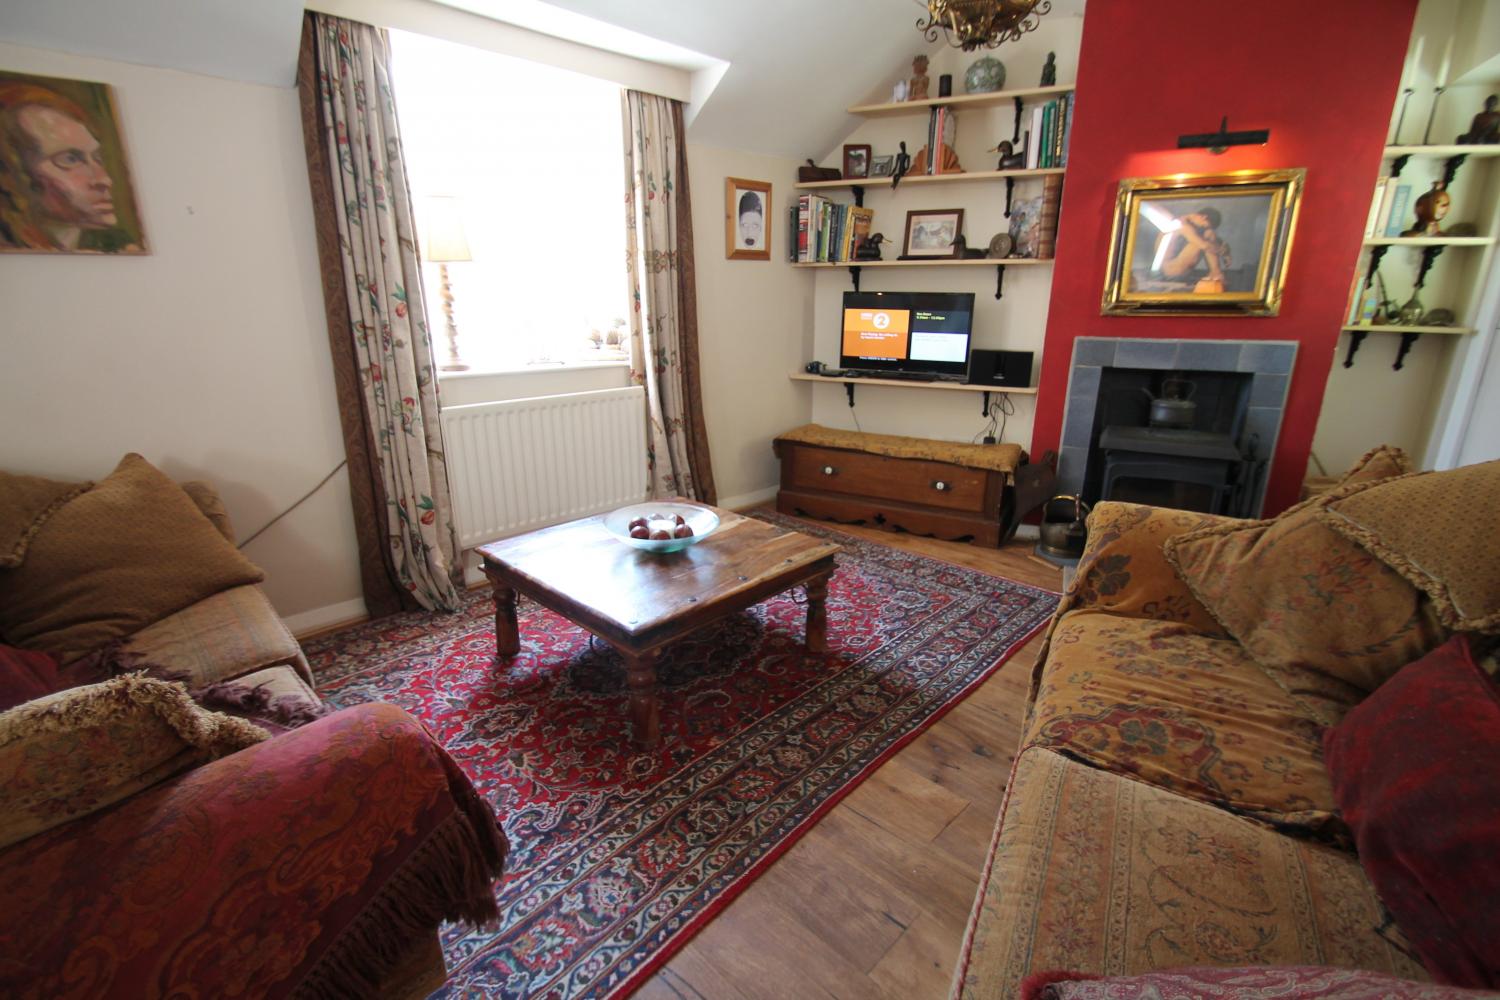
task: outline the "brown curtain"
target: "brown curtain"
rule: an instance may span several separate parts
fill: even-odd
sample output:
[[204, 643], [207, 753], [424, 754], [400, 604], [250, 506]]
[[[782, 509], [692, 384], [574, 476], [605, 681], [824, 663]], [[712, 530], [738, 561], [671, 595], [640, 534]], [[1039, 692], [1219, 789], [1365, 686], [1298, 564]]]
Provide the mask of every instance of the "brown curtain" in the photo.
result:
[[627, 263], [633, 307], [631, 314], [631, 379], [647, 389], [648, 482], [651, 497], [683, 496], [714, 504], [716, 499], [700, 384], [693, 236], [682, 102], [636, 91], [625, 91], [622, 96], [627, 194]]
[[389, 84], [389, 53], [384, 34], [370, 26], [309, 12], [304, 19], [298, 82], [335, 383], [347, 455], [366, 606], [373, 617], [418, 607], [453, 611], [457, 607], [461, 568], [450, 509], [433, 359], [399, 134]]

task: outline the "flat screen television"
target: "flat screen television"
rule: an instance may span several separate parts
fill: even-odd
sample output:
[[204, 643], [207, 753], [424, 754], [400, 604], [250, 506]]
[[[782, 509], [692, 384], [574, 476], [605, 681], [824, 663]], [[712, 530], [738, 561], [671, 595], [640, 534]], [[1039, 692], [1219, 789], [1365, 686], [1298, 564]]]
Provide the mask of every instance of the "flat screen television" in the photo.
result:
[[974, 303], [974, 293], [844, 292], [841, 323], [841, 367], [846, 369], [900, 372], [962, 378], [967, 375]]

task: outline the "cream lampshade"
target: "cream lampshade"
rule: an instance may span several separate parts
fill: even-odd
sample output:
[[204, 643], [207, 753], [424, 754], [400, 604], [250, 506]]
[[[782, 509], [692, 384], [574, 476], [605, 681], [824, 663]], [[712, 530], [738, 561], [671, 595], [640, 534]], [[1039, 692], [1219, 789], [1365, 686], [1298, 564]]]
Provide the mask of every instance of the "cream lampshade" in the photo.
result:
[[448, 358], [442, 369], [446, 371], [465, 371], [469, 366], [463, 363], [458, 350], [456, 326], [453, 313], [453, 299], [448, 270], [448, 263], [471, 261], [472, 257], [462, 222], [461, 204], [458, 198], [450, 196], [429, 196], [426, 200], [424, 235], [424, 259], [440, 264], [441, 289], [448, 344]]

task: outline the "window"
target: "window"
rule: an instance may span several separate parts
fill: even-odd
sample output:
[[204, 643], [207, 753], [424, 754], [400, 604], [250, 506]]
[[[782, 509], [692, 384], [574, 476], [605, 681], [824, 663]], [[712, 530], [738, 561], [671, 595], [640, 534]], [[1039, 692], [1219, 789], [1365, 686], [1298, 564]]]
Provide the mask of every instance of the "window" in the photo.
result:
[[[419, 35], [392, 30], [393, 81], [419, 235], [425, 247], [442, 196], [457, 199], [472, 260], [448, 264], [461, 359], [475, 370], [509, 370], [624, 359], [628, 297], [625, 258], [624, 176], [620, 92], [618, 86], [560, 69]], [[429, 319], [439, 360], [448, 356], [438, 264], [424, 263]]]

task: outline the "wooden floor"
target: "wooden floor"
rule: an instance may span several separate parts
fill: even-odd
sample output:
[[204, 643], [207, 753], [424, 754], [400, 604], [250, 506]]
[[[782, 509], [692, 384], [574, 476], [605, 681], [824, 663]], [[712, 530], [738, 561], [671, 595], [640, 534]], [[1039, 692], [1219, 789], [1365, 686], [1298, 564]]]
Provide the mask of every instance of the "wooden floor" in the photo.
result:
[[[1019, 650], [978, 689], [858, 786], [635, 994], [637, 1000], [751, 1000], [755, 998], [846, 998], [864, 1000], [920, 1000], [945, 997], [1016, 747], [1036, 638]], [[997, 550], [859, 528], [846, 528], [861, 537], [1049, 589], [1060, 589], [1061, 573], [1030, 559], [1031, 543], [1013, 542]]]

